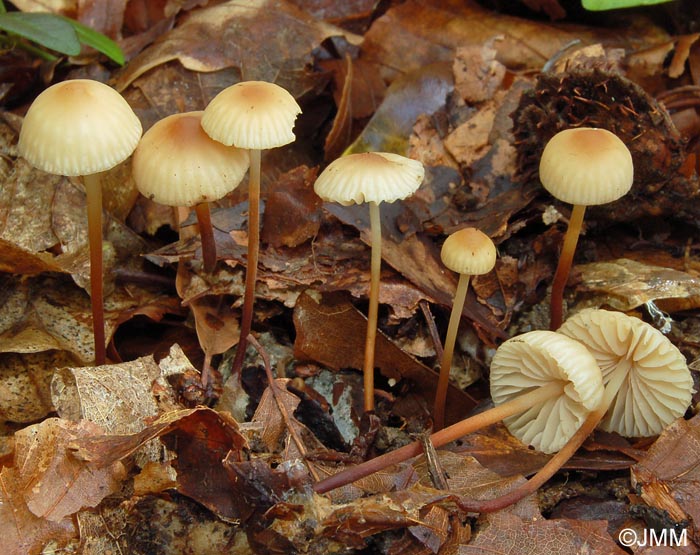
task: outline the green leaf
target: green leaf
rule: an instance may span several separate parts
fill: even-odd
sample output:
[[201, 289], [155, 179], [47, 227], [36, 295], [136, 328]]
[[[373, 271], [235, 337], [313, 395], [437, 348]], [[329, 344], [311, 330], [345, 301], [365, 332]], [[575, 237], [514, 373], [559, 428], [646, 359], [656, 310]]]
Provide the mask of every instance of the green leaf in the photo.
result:
[[72, 26], [64, 20], [51, 14], [41, 13], [30, 13], [13, 12], [0, 14], [0, 30], [20, 36], [47, 48], [66, 55], [78, 55], [81, 49], [76, 32]]
[[124, 54], [118, 44], [103, 34], [74, 20], [60, 16], [64, 20], [74, 29], [80, 42], [104, 54], [119, 65], [124, 65], [125, 61]]
[[591, 11], [600, 11], [624, 8], [636, 7], [659, 4], [669, 2], [674, 0], [582, 0], [582, 4], [585, 9]]

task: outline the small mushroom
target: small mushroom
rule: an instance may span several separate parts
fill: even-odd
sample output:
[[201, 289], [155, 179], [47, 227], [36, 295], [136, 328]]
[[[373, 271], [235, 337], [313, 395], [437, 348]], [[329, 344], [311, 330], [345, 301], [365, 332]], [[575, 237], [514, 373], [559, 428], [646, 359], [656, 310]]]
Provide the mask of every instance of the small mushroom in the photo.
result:
[[[546, 453], [563, 450], [527, 483], [511, 495], [484, 503], [485, 510], [497, 510], [529, 493], [550, 477], [588, 435], [592, 413], [599, 419], [603, 414], [598, 412], [604, 393], [601, 373], [594, 358], [581, 343], [556, 332], [544, 331], [532, 331], [513, 338], [503, 343], [496, 352], [491, 367], [491, 389], [495, 407], [440, 430], [429, 437], [436, 448], [440, 447], [478, 429], [503, 420], [514, 435]], [[315, 492], [322, 493], [354, 481], [421, 453], [421, 442], [415, 442], [326, 478], [314, 485]]]
[[604, 385], [614, 394], [606, 413], [598, 427], [606, 431], [615, 432], [626, 437], [646, 437], [659, 434], [665, 427], [684, 414], [691, 402], [693, 390], [693, 380], [683, 355], [661, 332], [641, 320], [619, 312], [596, 309], [584, 309], [568, 319], [558, 331], [583, 343], [595, 358], [602, 372]]
[[371, 278], [369, 299], [368, 322], [363, 366], [364, 386], [364, 408], [366, 412], [374, 410], [374, 356], [377, 324], [381, 261], [381, 225], [379, 204], [406, 198], [417, 190], [424, 178], [424, 168], [420, 162], [397, 154], [389, 153], [369, 152], [349, 155], [335, 160], [320, 174], [315, 183], [314, 190], [323, 200], [344, 205], [369, 203], [371, 242]]
[[445, 404], [454, 349], [459, 325], [471, 275], [479, 275], [487, 273], [493, 269], [496, 259], [496, 249], [491, 239], [482, 232], [474, 228], [465, 228], [451, 234], [444, 242], [441, 252], [441, 258], [444, 265], [451, 270], [460, 274], [446, 336], [434, 406], [434, 430], [441, 430], [444, 426]]
[[203, 264], [205, 272], [212, 272], [216, 263], [216, 249], [210, 215], [209, 203], [222, 198], [239, 185], [248, 168], [248, 157], [245, 150], [224, 145], [210, 138], [201, 127], [202, 111], [170, 115], [154, 124], [144, 135], [135, 151], [133, 161], [133, 176], [140, 193], [158, 203], [175, 207], [195, 207], [201, 237]]
[[25, 117], [20, 133], [18, 147], [21, 156], [38, 169], [57, 175], [82, 177], [86, 192], [88, 219], [88, 238], [90, 254], [90, 286], [95, 354], [95, 365], [106, 363], [106, 344], [104, 324], [102, 232], [102, 196], [100, 173], [110, 169], [127, 159], [137, 146], [142, 132], [140, 121], [124, 98], [112, 88], [100, 82], [86, 79], [77, 79], [60, 82], [46, 89], [34, 100]]
[[211, 138], [225, 145], [248, 149], [250, 158], [248, 237], [246, 280], [240, 339], [231, 372], [238, 375], [242, 366], [252, 322], [258, 259], [260, 226], [259, 219], [261, 160], [261, 150], [283, 146], [296, 140], [293, 131], [295, 119], [302, 111], [290, 92], [275, 84], [261, 81], [244, 81], [224, 89], [206, 107], [202, 120], [202, 127]]
[[605, 204], [618, 199], [629, 191], [633, 182], [633, 164], [631, 154], [623, 142], [614, 134], [607, 130], [594, 128], [575, 128], [562, 131], [553, 136], [545, 147], [540, 161], [539, 172], [541, 183], [555, 198], [573, 205], [558, 264], [552, 285], [550, 330], [559, 329], [563, 319], [563, 294], [571, 267], [585, 212], [586, 206]]

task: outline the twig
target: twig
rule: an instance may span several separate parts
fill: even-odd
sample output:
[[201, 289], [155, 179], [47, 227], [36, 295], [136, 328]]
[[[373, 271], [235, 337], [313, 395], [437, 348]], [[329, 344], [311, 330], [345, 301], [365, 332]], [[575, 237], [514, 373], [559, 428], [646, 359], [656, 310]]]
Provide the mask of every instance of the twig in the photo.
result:
[[293, 426], [287, 408], [280, 397], [276, 382], [272, 372], [268, 354], [253, 335], [249, 333], [247, 340], [258, 352], [263, 361], [266, 374], [270, 385], [269, 386], [287, 428], [300, 453], [304, 459], [311, 474], [317, 483], [320, 478], [312, 466], [306, 460], [306, 449]]

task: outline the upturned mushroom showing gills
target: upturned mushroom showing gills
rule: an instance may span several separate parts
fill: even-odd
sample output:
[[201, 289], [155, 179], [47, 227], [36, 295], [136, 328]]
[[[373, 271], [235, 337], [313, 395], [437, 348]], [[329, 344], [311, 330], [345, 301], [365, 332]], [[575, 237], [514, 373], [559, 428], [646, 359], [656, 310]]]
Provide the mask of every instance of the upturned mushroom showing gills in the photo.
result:
[[434, 406], [434, 429], [438, 430], [444, 427], [445, 406], [451, 366], [458, 329], [471, 275], [479, 275], [488, 273], [493, 269], [496, 259], [496, 249], [491, 239], [482, 232], [474, 228], [465, 228], [453, 233], [445, 240], [441, 252], [441, 258], [444, 265], [451, 270], [460, 274], [446, 336]]
[[[503, 343], [497, 350], [491, 365], [491, 389], [495, 407], [440, 430], [429, 437], [436, 448], [486, 426], [503, 420], [515, 436], [542, 451], [549, 453], [562, 449], [547, 465], [522, 487], [507, 496], [486, 502], [479, 506], [479, 510], [497, 510], [532, 492], [554, 474], [559, 467], [575, 450], [590, 432], [586, 425], [599, 408], [604, 394], [601, 373], [594, 358], [581, 343], [558, 333], [547, 331], [532, 331], [513, 338]], [[423, 447], [419, 441], [403, 447], [329, 477], [315, 484], [314, 489], [321, 493], [349, 483], [421, 453]], [[595, 417], [596, 424], [602, 414]]]
[[201, 127], [202, 111], [170, 115], [154, 124], [144, 135], [135, 151], [133, 161], [133, 176], [140, 193], [158, 203], [175, 207], [194, 207], [198, 219], [204, 270], [209, 273], [213, 271], [217, 258], [210, 213], [209, 203], [221, 199], [240, 184], [248, 168], [248, 157], [246, 151], [235, 147], [226, 146], [210, 138]]
[[80, 79], [61, 82], [48, 88], [37, 97], [27, 112], [20, 133], [18, 146], [20, 154], [35, 167], [49, 173], [66, 176], [81, 176], [86, 190], [90, 260], [90, 289], [96, 366], [106, 362], [106, 342], [104, 324], [102, 234], [102, 196], [100, 173], [110, 169], [127, 159], [135, 149], [141, 136], [142, 128], [140, 121], [124, 98], [112, 88], [97, 81]]
[[338, 203], [342, 205], [369, 203], [371, 259], [368, 319], [363, 368], [364, 392], [364, 408], [366, 412], [374, 410], [374, 361], [377, 327], [381, 261], [381, 224], [379, 203], [384, 202], [392, 202], [408, 197], [416, 191], [424, 179], [424, 168], [421, 162], [393, 153], [368, 152], [344, 156], [332, 162], [319, 176], [314, 185], [315, 193], [325, 201]]
[[585, 212], [586, 206], [605, 204], [618, 199], [629, 191], [633, 182], [633, 164], [630, 152], [625, 144], [614, 134], [604, 129], [590, 128], [576, 128], [562, 131], [553, 136], [545, 147], [540, 161], [539, 172], [541, 184], [556, 198], [573, 205], [558, 264], [552, 284], [550, 330], [557, 330], [563, 321], [563, 294], [570, 271]]
[[211, 138], [225, 145], [248, 149], [250, 158], [248, 236], [248, 246], [245, 291], [241, 322], [240, 339], [232, 366], [232, 373], [239, 374], [245, 355], [248, 335], [251, 331], [259, 249], [260, 217], [259, 210], [260, 200], [261, 150], [279, 147], [295, 141], [293, 129], [295, 121], [301, 110], [293, 96], [283, 88], [275, 84], [261, 81], [244, 81], [231, 86], [220, 92], [206, 107], [202, 120], [202, 127]]
[[693, 380], [683, 355], [661, 332], [641, 320], [619, 312], [596, 309], [584, 309], [568, 319], [558, 331], [583, 343], [593, 355], [601, 369], [606, 390], [611, 389], [611, 398], [610, 406], [598, 427], [606, 431], [615, 432], [626, 437], [646, 437], [656, 435], [676, 419], [683, 416], [691, 402], [693, 390]]

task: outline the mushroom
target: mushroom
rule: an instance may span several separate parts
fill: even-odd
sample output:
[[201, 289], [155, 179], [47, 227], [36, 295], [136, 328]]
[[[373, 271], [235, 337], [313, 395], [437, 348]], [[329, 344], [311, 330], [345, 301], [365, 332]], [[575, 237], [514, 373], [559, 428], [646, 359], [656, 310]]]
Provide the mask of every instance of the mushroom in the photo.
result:
[[[495, 510], [513, 502], [513, 496], [526, 495], [550, 477], [588, 435], [580, 430], [590, 425], [591, 415], [602, 416], [598, 412], [604, 393], [601, 373], [594, 358], [581, 343], [556, 332], [538, 330], [526, 333], [504, 342], [497, 350], [491, 365], [491, 389], [495, 407], [440, 430], [429, 437], [437, 448], [479, 429], [502, 420], [515, 435], [542, 451], [550, 453], [562, 448], [559, 454], [524, 486], [509, 497], [498, 498], [483, 505], [489, 510]], [[421, 453], [421, 442], [415, 442], [331, 476], [314, 485], [315, 492], [324, 493]]]
[[252, 322], [259, 244], [259, 214], [261, 159], [261, 150], [287, 145], [295, 140], [293, 129], [296, 118], [302, 111], [290, 93], [276, 84], [260, 81], [244, 81], [222, 90], [206, 107], [202, 120], [202, 127], [211, 138], [225, 145], [248, 149], [250, 158], [248, 237], [246, 280], [241, 325], [240, 339], [232, 366], [232, 373], [238, 374], [242, 366]]
[[408, 197], [418, 189], [424, 178], [424, 169], [422, 163], [394, 153], [369, 152], [348, 155], [335, 160], [320, 174], [314, 185], [315, 192], [325, 201], [336, 202], [342, 205], [369, 203], [371, 256], [369, 306], [363, 369], [364, 387], [364, 408], [366, 412], [374, 410], [374, 361], [377, 326], [381, 260], [381, 224], [379, 203], [384, 202], [391, 202]]
[[203, 267], [206, 272], [212, 272], [216, 263], [216, 249], [210, 215], [209, 203], [222, 198], [240, 184], [248, 168], [248, 157], [245, 150], [224, 145], [210, 138], [201, 127], [202, 111], [170, 115], [157, 122], [144, 135], [135, 151], [133, 161], [133, 176], [140, 193], [158, 203], [175, 207], [194, 207], [198, 220], [202, 246]]
[[693, 380], [683, 355], [661, 332], [641, 320], [619, 312], [596, 309], [584, 309], [567, 320], [558, 331], [583, 343], [593, 355], [601, 369], [606, 389], [614, 390], [614, 396], [606, 413], [598, 427], [606, 431], [615, 432], [626, 437], [646, 437], [656, 435], [672, 422], [684, 414], [691, 402], [693, 390]]
[[539, 172], [541, 183], [555, 198], [573, 205], [558, 264], [552, 285], [550, 330], [557, 330], [563, 321], [563, 294], [571, 267], [576, 246], [581, 229], [586, 206], [605, 204], [618, 199], [629, 191], [633, 182], [633, 164], [631, 154], [623, 142], [614, 134], [607, 130], [594, 128], [576, 128], [562, 131], [553, 136], [545, 147], [540, 161]]
[[18, 147], [20, 155], [37, 168], [49, 173], [66, 176], [81, 176], [86, 190], [90, 260], [90, 289], [96, 366], [106, 363], [106, 346], [104, 322], [102, 234], [102, 196], [100, 173], [110, 169], [127, 159], [135, 149], [141, 136], [142, 128], [140, 121], [124, 98], [111, 87], [94, 80], [78, 79], [57, 83], [46, 89], [34, 100], [25, 117], [20, 133]]
[[487, 273], [493, 269], [496, 259], [496, 249], [491, 239], [482, 232], [474, 228], [465, 228], [451, 234], [444, 242], [441, 252], [441, 258], [444, 265], [451, 270], [460, 274], [452, 309], [445, 341], [434, 405], [434, 430], [440, 430], [444, 427], [445, 404], [455, 343], [462, 312], [471, 275], [479, 275]]

